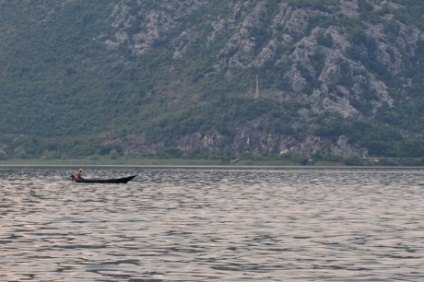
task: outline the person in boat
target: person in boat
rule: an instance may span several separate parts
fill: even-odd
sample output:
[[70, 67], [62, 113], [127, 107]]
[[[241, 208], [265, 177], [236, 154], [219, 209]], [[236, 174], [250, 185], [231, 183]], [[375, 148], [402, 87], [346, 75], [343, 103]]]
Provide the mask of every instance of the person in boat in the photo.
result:
[[75, 179], [82, 179], [82, 175], [83, 171], [84, 170], [80, 169], [74, 174]]

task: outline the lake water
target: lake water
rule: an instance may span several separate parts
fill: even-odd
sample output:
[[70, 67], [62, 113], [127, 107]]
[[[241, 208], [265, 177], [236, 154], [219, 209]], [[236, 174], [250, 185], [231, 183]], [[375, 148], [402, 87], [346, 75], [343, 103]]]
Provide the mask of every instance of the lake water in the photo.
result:
[[107, 177], [138, 174], [137, 178], [127, 184], [79, 184], [71, 182], [68, 176], [76, 169], [63, 167], [0, 167], [0, 281], [255, 281], [424, 281], [424, 169], [287, 169], [149, 168], [137, 167], [85, 168], [87, 177]]

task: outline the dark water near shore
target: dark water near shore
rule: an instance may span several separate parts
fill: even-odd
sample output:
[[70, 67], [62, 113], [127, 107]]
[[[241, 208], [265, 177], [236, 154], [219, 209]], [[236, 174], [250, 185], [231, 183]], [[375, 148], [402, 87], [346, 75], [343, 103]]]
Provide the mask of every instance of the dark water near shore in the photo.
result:
[[12, 168], [0, 167], [0, 281], [297, 281], [424, 281], [424, 170], [332, 169], [211, 169], [102, 168], [88, 168], [86, 174], [99, 177], [139, 174], [138, 178], [127, 184], [74, 184], [67, 178], [74, 170], [61, 167], [45, 168], [16, 167]]

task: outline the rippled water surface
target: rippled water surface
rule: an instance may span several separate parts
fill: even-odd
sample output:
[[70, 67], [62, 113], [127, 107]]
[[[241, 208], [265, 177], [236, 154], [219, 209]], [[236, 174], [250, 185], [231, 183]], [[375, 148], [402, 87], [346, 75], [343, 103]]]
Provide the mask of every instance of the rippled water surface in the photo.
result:
[[308, 169], [241, 169], [123, 168], [86, 168], [86, 174], [97, 177], [124, 176], [138, 173], [137, 178], [127, 184], [73, 184], [67, 177], [75, 169], [59, 167], [48, 168], [12, 167], [0, 167], [0, 281], [298, 281], [424, 281], [424, 170]]

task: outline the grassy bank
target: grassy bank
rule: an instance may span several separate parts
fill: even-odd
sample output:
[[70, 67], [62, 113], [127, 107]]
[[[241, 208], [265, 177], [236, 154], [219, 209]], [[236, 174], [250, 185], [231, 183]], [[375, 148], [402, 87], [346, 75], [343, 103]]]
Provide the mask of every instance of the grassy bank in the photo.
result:
[[80, 167], [88, 166], [226, 166], [230, 167], [235, 166], [251, 166], [298, 167], [391, 167], [424, 167], [424, 161], [422, 158], [412, 159], [384, 159], [374, 160], [354, 158], [342, 159], [325, 159], [323, 158], [314, 160], [303, 158], [256, 157], [254, 158], [251, 157], [228, 161], [217, 159], [158, 158], [92, 158], [70, 159], [14, 159], [0, 160], [0, 166], [82, 166]]
[[[236, 161], [227, 162], [222, 160], [214, 159], [210, 160], [206, 159], [175, 159], [147, 158], [119, 158], [115, 159], [103, 158], [93, 159], [87, 158], [85, 159], [10, 159], [0, 161], [0, 165], [6, 166], [9, 165], [20, 166], [18, 165], [27, 166], [94, 166], [98, 165], [101, 166], [105, 165], [114, 166], [165, 166], [241, 166], [304, 166], [305, 164], [302, 164], [295, 160], [266, 158], [260, 159], [240, 159]], [[309, 166], [343, 166], [343, 163], [337, 162], [320, 161], [313, 164], [307, 164]]]
[[221, 161], [213, 160], [202, 160], [158, 159], [117, 159], [113, 160], [107, 159], [98, 159], [94, 160], [90, 159], [65, 159], [67, 160], [59, 159], [48, 160], [44, 159], [11, 159], [7, 160], [0, 161], [0, 165], [5, 165], [3, 166], [11, 165], [34, 166], [46, 166], [50, 165], [55, 166], [83, 166], [108, 165], [112, 166], [114, 165], [118, 166], [123, 165], [157, 166], [161, 165], [165, 166], [176, 165], [174, 166], [183, 165], [224, 165]]

